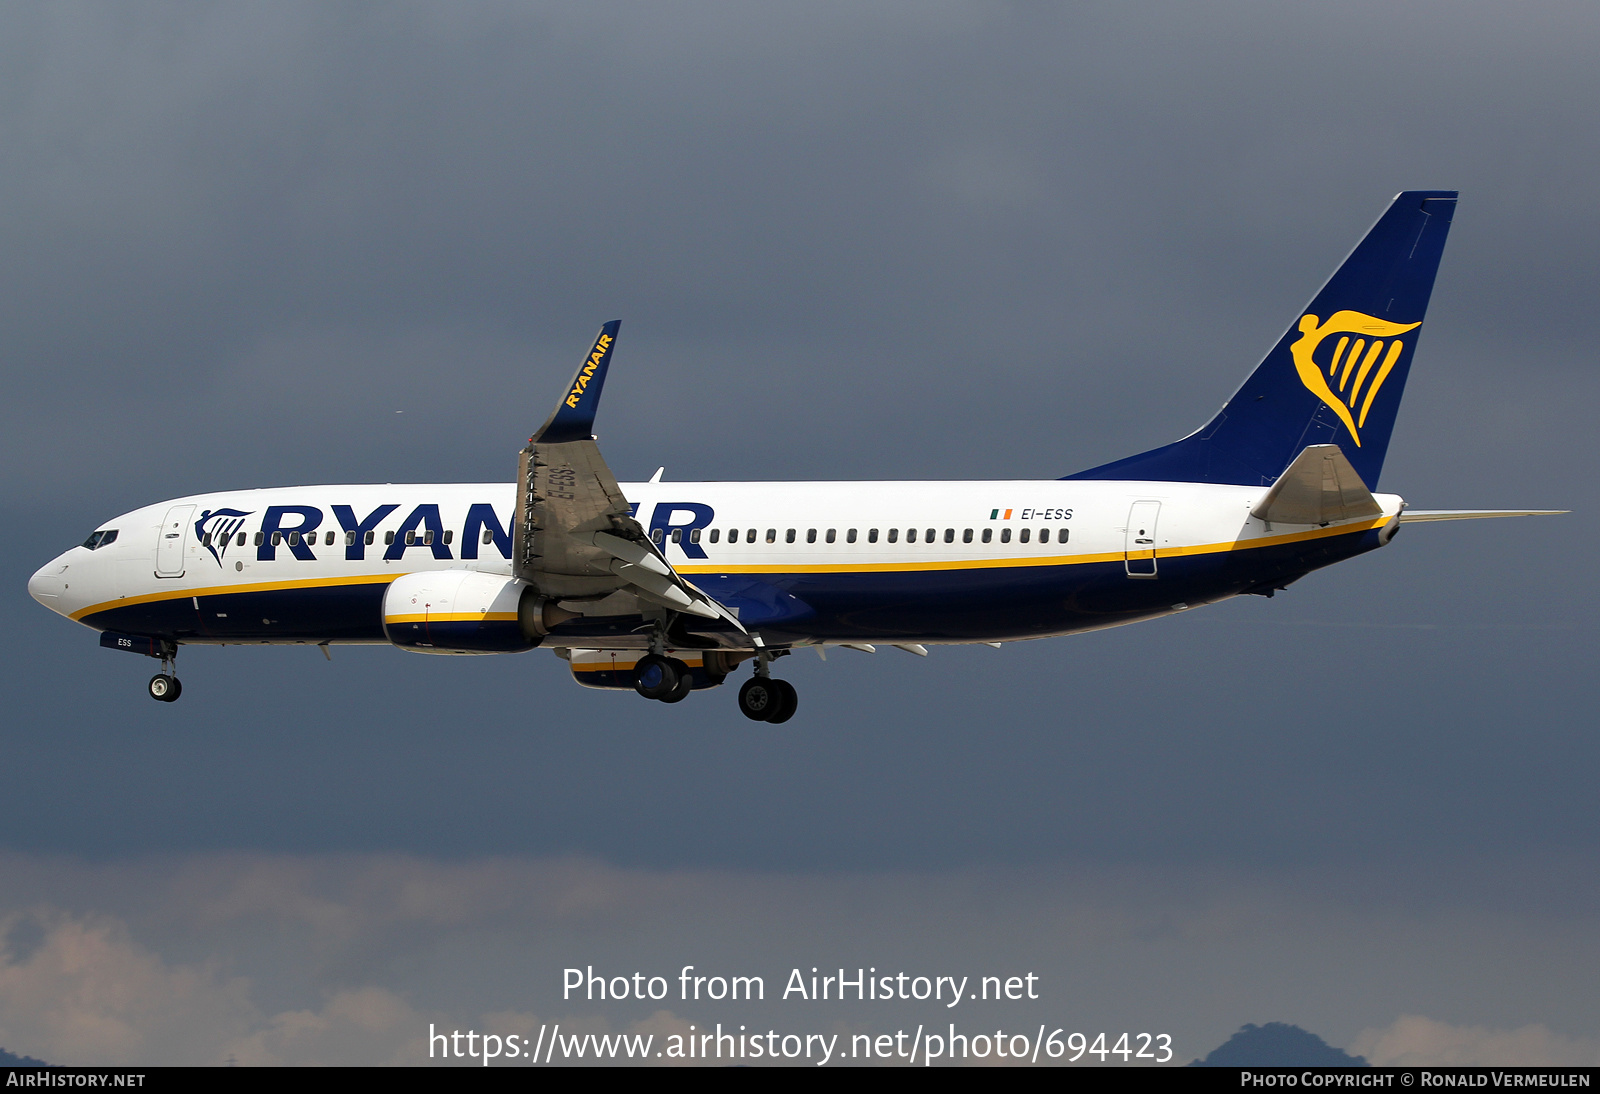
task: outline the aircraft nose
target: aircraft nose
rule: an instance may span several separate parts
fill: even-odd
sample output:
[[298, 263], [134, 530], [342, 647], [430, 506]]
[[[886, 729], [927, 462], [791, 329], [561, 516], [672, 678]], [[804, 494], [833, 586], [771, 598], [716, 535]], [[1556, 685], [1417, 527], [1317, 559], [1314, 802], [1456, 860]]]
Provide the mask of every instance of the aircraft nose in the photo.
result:
[[37, 601], [44, 606], [58, 612], [63, 610], [61, 599], [65, 586], [64, 575], [68, 568], [62, 558], [58, 557], [35, 572], [28, 581], [28, 592]]

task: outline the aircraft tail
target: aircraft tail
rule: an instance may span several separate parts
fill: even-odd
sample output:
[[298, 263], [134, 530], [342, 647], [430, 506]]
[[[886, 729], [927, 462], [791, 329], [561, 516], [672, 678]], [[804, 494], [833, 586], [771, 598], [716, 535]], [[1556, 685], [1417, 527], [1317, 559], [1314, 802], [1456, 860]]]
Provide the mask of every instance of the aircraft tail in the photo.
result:
[[1309, 445], [1337, 444], [1370, 491], [1376, 487], [1456, 202], [1457, 191], [1405, 191], [1398, 196], [1217, 416], [1194, 434], [1164, 446], [1072, 475], [1068, 479], [1113, 479], [1271, 485]]

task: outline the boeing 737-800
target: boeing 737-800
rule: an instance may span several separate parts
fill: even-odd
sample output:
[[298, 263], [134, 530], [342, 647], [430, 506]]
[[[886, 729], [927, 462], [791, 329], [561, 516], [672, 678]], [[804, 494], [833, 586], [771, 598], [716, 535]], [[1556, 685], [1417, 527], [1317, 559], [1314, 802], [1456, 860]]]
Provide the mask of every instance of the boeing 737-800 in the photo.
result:
[[1180, 441], [1057, 480], [937, 482], [617, 483], [591, 433], [620, 323], [607, 322], [554, 411], [522, 449], [515, 483], [460, 485], [348, 485], [224, 491], [164, 501], [120, 515], [33, 574], [28, 590], [44, 606], [100, 632], [101, 645], [162, 660], [148, 693], [167, 702], [179, 697], [175, 655], [187, 643], [388, 643], [421, 654], [486, 654], [553, 648], [580, 683], [671, 703], [720, 684], [745, 660], [755, 669], [738, 693], [740, 710], [751, 719], [782, 723], [796, 712], [795, 688], [769, 673], [773, 661], [801, 647], [893, 645], [923, 655], [928, 645], [1003, 642], [1069, 634], [1169, 615], [1242, 594], [1272, 595], [1308, 572], [1389, 544], [1403, 523], [1548, 511], [1412, 511], [1399, 496], [1375, 491], [1457, 198], [1454, 191], [1402, 192], [1213, 420]]

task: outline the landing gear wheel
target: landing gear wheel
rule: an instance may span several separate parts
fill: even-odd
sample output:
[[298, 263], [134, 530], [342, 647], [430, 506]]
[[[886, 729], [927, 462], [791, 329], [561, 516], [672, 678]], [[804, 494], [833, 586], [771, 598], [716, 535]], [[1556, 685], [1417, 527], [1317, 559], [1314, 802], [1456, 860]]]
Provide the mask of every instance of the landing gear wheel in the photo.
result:
[[764, 722], [778, 705], [778, 692], [772, 679], [758, 676], [748, 680], [741, 686], [738, 696], [739, 709], [748, 719]]
[[796, 689], [788, 681], [777, 679], [771, 679], [770, 684], [779, 694], [779, 701], [777, 705], [765, 719], [768, 723], [777, 724], [785, 722], [791, 718], [797, 710], [798, 700]]
[[758, 676], [750, 679], [741, 688], [739, 694], [739, 708], [749, 719], [776, 724], [786, 721], [795, 713], [798, 703], [797, 692], [787, 681]]
[[694, 680], [686, 665], [682, 667], [677, 684], [671, 692], [661, 698], [663, 703], [676, 703], [681, 701], [689, 695], [694, 685]]
[[678, 686], [680, 678], [678, 667], [683, 663], [655, 654], [649, 654], [639, 660], [635, 667], [635, 690], [646, 699], [664, 699]]
[[164, 702], [173, 702], [181, 695], [181, 684], [176, 677], [163, 674], [158, 674], [149, 681], [148, 690], [152, 698]]

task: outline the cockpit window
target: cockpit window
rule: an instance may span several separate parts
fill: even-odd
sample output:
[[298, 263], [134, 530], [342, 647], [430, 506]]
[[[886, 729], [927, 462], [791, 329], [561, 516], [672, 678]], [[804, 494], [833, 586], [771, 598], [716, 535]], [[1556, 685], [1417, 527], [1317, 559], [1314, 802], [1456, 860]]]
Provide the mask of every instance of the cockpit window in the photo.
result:
[[94, 550], [100, 547], [109, 545], [115, 541], [118, 533], [114, 528], [110, 530], [97, 530], [81, 545], [90, 550]]

